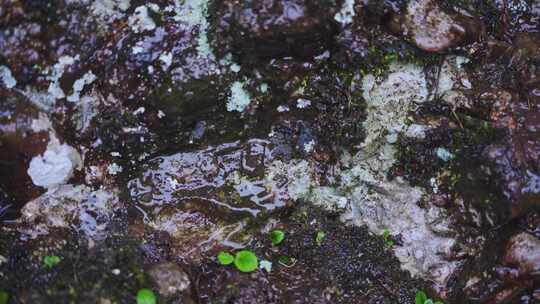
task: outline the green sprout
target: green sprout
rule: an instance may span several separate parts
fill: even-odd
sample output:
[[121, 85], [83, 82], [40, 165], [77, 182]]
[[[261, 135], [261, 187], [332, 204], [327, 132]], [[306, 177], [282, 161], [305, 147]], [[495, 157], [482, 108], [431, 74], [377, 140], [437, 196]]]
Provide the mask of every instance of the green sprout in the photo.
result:
[[382, 236], [384, 243], [385, 247], [387, 247], [388, 248], [393, 246], [395, 241], [391, 240], [391, 233], [389, 229], [385, 228], [384, 230], [383, 228]]
[[315, 237], [315, 242], [320, 246], [326, 235], [323, 231], [317, 231]]
[[234, 260], [234, 264], [239, 271], [244, 272], [250, 272], [255, 271], [258, 267], [258, 260], [255, 254], [252, 252], [248, 250], [243, 250], [238, 252], [237, 252]]
[[43, 260], [45, 267], [50, 269], [57, 265], [61, 260], [61, 258], [55, 255], [51, 256], [45, 256]]
[[218, 255], [217, 257], [220, 264], [223, 265], [228, 265], [233, 263], [234, 261], [234, 256], [227, 252], [221, 251]]
[[0, 291], [0, 304], [7, 304], [9, 299], [9, 294], [5, 291]]
[[296, 263], [296, 259], [292, 258], [288, 256], [286, 256], [282, 255], [278, 257], [278, 263], [282, 265], [289, 268], [294, 266]]
[[428, 298], [425, 292], [421, 291], [417, 291], [415, 298], [415, 304], [445, 304], [441, 301], [433, 301], [432, 299]]
[[136, 299], [137, 304], [156, 304], [157, 302], [156, 297], [153, 291], [144, 287], [137, 292]]
[[270, 235], [270, 239], [273, 247], [274, 246], [279, 245], [284, 239], [285, 238], [285, 234], [284, 231], [276, 229], [276, 230], [271, 231]]

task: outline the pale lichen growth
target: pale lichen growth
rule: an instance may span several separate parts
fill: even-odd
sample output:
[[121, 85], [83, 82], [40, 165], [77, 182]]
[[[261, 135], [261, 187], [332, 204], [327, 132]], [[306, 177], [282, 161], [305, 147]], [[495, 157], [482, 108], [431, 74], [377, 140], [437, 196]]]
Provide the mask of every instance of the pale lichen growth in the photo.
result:
[[251, 96], [249, 92], [245, 90], [244, 86], [244, 82], [236, 81], [231, 85], [230, 92], [230, 97], [229, 97], [226, 105], [229, 112], [234, 111], [243, 112], [249, 105], [251, 101]]
[[90, 71], [86, 73], [81, 78], [76, 80], [73, 85], [73, 93], [69, 96], [67, 98], [68, 101], [73, 102], [78, 102], [80, 99], [80, 94], [83, 89], [85, 85], [88, 85], [95, 81], [97, 77], [91, 72], [93, 71]]
[[123, 172], [123, 168], [119, 165], [115, 163], [111, 163], [107, 168], [107, 172], [111, 175], [116, 175], [122, 172]]
[[355, 15], [354, 4], [355, 6], [355, 0], [345, 0], [342, 5], [342, 6], [341, 10], [337, 13], [335, 14], [334, 19], [338, 22], [344, 25], [348, 24], [353, 22], [353, 19]]
[[392, 234], [400, 234], [402, 241], [402, 245], [394, 247], [394, 251], [403, 268], [415, 276], [419, 276], [434, 282], [436, 288], [442, 288], [459, 265], [460, 261], [450, 261], [445, 259], [457, 241], [447, 235], [451, 229], [447, 218], [440, 207], [431, 206], [427, 209], [420, 208], [417, 203], [428, 195], [423, 189], [411, 186], [406, 182], [398, 178], [390, 181], [387, 177], [389, 170], [396, 164], [397, 140], [398, 136], [409, 136], [420, 137], [424, 136], [426, 127], [411, 122], [410, 113], [427, 100], [429, 94], [425, 77], [422, 67], [411, 64], [392, 63], [385, 77], [366, 75], [362, 82], [363, 96], [366, 103], [367, 116], [362, 124], [366, 134], [360, 150], [356, 155], [343, 154], [341, 158], [342, 171], [338, 172], [340, 183], [334, 186], [320, 186], [317, 180], [314, 166], [304, 160], [293, 160], [287, 163], [277, 161], [272, 163], [267, 172], [268, 177], [279, 175], [286, 178], [290, 198], [304, 200], [334, 211], [338, 210], [342, 211], [342, 220], [357, 225], [366, 225], [374, 234], [380, 234], [385, 229], [390, 229]]
[[135, 33], [140, 33], [146, 31], [151, 31], [155, 29], [156, 25], [154, 21], [149, 14], [149, 5], [141, 5], [135, 9], [134, 14], [128, 18], [128, 23], [131, 27]]
[[208, 15], [208, 10], [209, 0], [184, 0], [186, 1], [175, 0], [174, 10], [176, 15], [173, 20], [185, 23], [190, 28], [198, 28], [197, 47], [198, 57], [212, 62], [215, 60], [215, 56], [209, 42], [208, 33], [209, 23], [207, 19]]
[[38, 119], [32, 120], [32, 127], [35, 132], [45, 131], [49, 131], [49, 142], [43, 155], [39, 155], [32, 158], [29, 165], [27, 172], [34, 184], [41, 187], [52, 189], [66, 183], [72, 176], [75, 169], [81, 169], [82, 165], [82, 160], [77, 150], [70, 146], [65, 144], [61, 144], [58, 138], [50, 120], [45, 114], [40, 113]]
[[130, 0], [91, 0], [90, 12], [102, 22], [102, 24], [110, 23], [117, 19], [124, 17], [124, 13], [130, 6]]
[[173, 56], [171, 52], [165, 52], [161, 54], [160, 55], [158, 59], [162, 62], [162, 69], [165, 71], [167, 71], [171, 65], [172, 63]]
[[52, 98], [56, 99], [60, 99], [65, 97], [65, 93], [60, 86], [60, 79], [62, 76], [66, 67], [75, 63], [79, 58], [78, 56], [74, 57], [68, 56], [61, 56], [56, 64], [52, 68], [51, 74], [47, 79], [51, 81], [48, 88], [48, 92]]
[[0, 65], [0, 78], [2, 81], [5, 87], [9, 89], [15, 87], [17, 82], [16, 83], [16, 79], [12, 76], [11, 70], [7, 67], [2, 65], [1, 67]]

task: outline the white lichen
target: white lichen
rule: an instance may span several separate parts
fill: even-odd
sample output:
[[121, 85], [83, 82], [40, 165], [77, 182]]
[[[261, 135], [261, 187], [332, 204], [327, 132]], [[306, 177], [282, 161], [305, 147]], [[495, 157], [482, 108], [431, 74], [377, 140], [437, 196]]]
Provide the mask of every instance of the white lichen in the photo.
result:
[[182, 22], [191, 29], [198, 28], [197, 45], [198, 56], [205, 59], [214, 60], [215, 56], [209, 42], [207, 34], [209, 26], [208, 17], [208, 12], [209, 0], [187, 0], [183, 1], [179, 0], [175, 0], [174, 9], [175, 13], [174, 21]]
[[244, 89], [244, 82], [237, 81], [232, 84], [230, 91], [230, 96], [227, 101], [226, 107], [229, 112], [234, 111], [243, 112], [249, 105], [251, 101], [251, 96], [249, 92]]
[[454, 154], [449, 151], [445, 148], [440, 147], [436, 149], [436, 154], [438, 158], [446, 162], [454, 158], [455, 157]]
[[232, 72], [238, 73], [241, 69], [241, 66], [235, 63], [231, 64], [230, 68]]
[[140, 33], [146, 31], [151, 31], [155, 29], [156, 25], [153, 19], [150, 17], [148, 7], [149, 9], [149, 5], [141, 5], [134, 10], [134, 14], [129, 17], [128, 22], [129, 25], [135, 33]]
[[85, 73], [81, 78], [76, 80], [73, 85], [73, 91], [71, 95], [67, 97], [67, 100], [71, 102], [78, 102], [80, 99], [80, 94], [82, 90], [83, 90], [85, 85], [89, 85], [94, 81], [95, 81], [97, 77], [91, 72], [93, 71], [88, 71], [90, 72]]
[[33, 119], [31, 127], [36, 132], [49, 131], [49, 141], [46, 150], [43, 154], [33, 157], [29, 165], [27, 172], [33, 183], [37, 186], [43, 187], [48, 189], [52, 189], [64, 184], [72, 177], [74, 170], [82, 168], [82, 160], [80, 155], [76, 149], [66, 144], [61, 144], [58, 138], [50, 120], [45, 114], [40, 113], [37, 119]]
[[75, 63], [75, 61], [79, 58], [78, 56], [74, 57], [68, 56], [61, 56], [56, 64], [52, 68], [51, 75], [47, 78], [50, 82], [48, 89], [48, 93], [55, 99], [60, 99], [65, 97], [65, 93], [60, 86], [60, 79], [62, 76], [66, 67]]
[[162, 62], [162, 67], [163, 71], [167, 71], [171, 65], [172, 63], [173, 56], [171, 52], [163, 52], [165, 53], [161, 53], [158, 59]]
[[265, 93], [267, 93], [269, 88], [268, 84], [264, 83], [262, 83], [258, 88], [259, 91], [264, 94]]
[[306, 153], [311, 153], [314, 149], [316, 143], [315, 140], [311, 139], [313, 140], [308, 141], [310, 142], [305, 143], [303, 148]]
[[343, 3], [341, 8], [339, 12], [335, 14], [334, 18], [335, 20], [343, 25], [345, 25], [353, 22], [353, 19], [355, 15], [354, 4], [355, 6], [355, 0], [345, 0]]
[[47, 188], [53, 188], [66, 183], [72, 176], [75, 169], [81, 165], [81, 160], [80, 156], [76, 150], [70, 146], [63, 144], [53, 148], [47, 148], [43, 155], [36, 156], [32, 159], [29, 165], [28, 174], [35, 185]]
[[124, 12], [130, 7], [130, 0], [93, 0], [91, 2], [90, 11], [94, 16], [99, 18], [102, 22], [109, 23], [113, 22], [114, 20], [122, 18], [124, 16]]
[[15, 78], [12, 75], [11, 70], [7, 67], [2, 65], [1, 67], [0, 65], [0, 78], [2, 81], [5, 87], [9, 89], [15, 87], [17, 83]]
[[107, 168], [107, 172], [111, 175], [117, 175], [117, 174], [122, 172], [123, 170], [123, 168], [119, 165], [115, 163], [111, 163]]
[[290, 110], [288, 106], [284, 105], [281, 105], [277, 107], [276, 110], [281, 113], [286, 112], [288, 112]]
[[306, 108], [311, 105], [311, 101], [306, 99], [300, 98], [298, 99], [297, 100], [297, 108], [302, 109]]

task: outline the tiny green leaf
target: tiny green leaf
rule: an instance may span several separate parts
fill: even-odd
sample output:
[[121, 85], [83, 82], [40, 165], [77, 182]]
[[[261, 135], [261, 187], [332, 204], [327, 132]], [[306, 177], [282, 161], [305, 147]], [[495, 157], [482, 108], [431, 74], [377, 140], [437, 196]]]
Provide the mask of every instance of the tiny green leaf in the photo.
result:
[[283, 264], [285, 265], [289, 265], [293, 263], [292, 258], [291, 258], [287, 256], [281, 255], [278, 257], [278, 261]]
[[7, 304], [9, 299], [9, 294], [5, 291], [0, 291], [0, 304]]
[[416, 294], [415, 299], [415, 304], [425, 304], [425, 303], [427, 299], [427, 295], [422, 291], [418, 291]]
[[323, 240], [324, 240], [326, 234], [322, 231], [317, 231], [315, 238], [316, 243], [320, 246], [321, 245]]
[[390, 235], [390, 230], [386, 228], [384, 230], [383, 228], [382, 236], [384, 239], [388, 239]]
[[243, 250], [236, 253], [236, 258], [235, 256], [234, 264], [239, 271], [244, 272], [251, 272], [256, 270], [258, 266], [258, 260], [255, 254], [252, 252], [248, 250]]
[[425, 301], [424, 304], [433, 304], [433, 301], [430, 299], [429, 299]]
[[52, 256], [45, 256], [43, 260], [43, 262], [46, 268], [52, 268], [55, 266], [61, 261], [60, 257], [54, 255]]
[[285, 233], [281, 230], [276, 229], [276, 230], [271, 231], [270, 236], [272, 246], [275, 246], [279, 244], [283, 241], [285, 237]]
[[153, 291], [149, 289], [145, 288], [138, 290], [136, 297], [137, 304], [156, 304], [157, 302], [156, 297]]
[[220, 264], [223, 265], [228, 265], [234, 262], [234, 256], [227, 252], [221, 251], [218, 255], [217, 257]]

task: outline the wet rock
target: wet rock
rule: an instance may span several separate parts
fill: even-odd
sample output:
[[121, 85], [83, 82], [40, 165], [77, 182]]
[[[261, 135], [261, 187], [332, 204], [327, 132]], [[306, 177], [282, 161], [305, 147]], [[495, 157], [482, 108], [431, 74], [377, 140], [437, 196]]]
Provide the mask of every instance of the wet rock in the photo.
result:
[[332, 46], [337, 24], [334, 17], [340, 7], [340, 1], [328, 0], [314, 2], [301, 0], [245, 1], [229, 0], [231, 1], [216, 1], [216, 32], [214, 40], [220, 47], [216, 47], [223, 55], [230, 52], [251, 58], [270, 58], [284, 56], [296, 56], [302, 58], [306, 58], [323, 53], [324, 50]]
[[512, 237], [508, 242], [506, 246], [506, 252], [503, 258], [503, 263], [508, 266], [513, 267], [518, 271], [517, 276], [533, 276], [540, 275], [540, 240], [534, 236], [527, 233], [521, 233]]
[[255, 216], [264, 210], [271, 210], [285, 205], [286, 199], [279, 195], [279, 189], [265, 188], [264, 179], [261, 175], [263, 168], [272, 161], [272, 148], [269, 142], [265, 140], [253, 139], [246, 143], [236, 142], [223, 144], [215, 147], [209, 147], [200, 151], [180, 153], [169, 156], [155, 158], [142, 170], [139, 177], [130, 181], [128, 186], [131, 196], [135, 201], [143, 206], [149, 206], [170, 205], [193, 199], [203, 201], [225, 213], [240, 214]]
[[138, 177], [128, 182], [128, 190], [134, 203], [148, 212], [149, 225], [154, 231], [166, 233], [173, 241], [172, 247], [175, 255], [191, 260], [198, 260], [222, 242], [239, 246], [247, 241], [240, 233], [247, 223], [274, 212], [290, 204], [290, 198], [287, 194], [282, 180], [269, 178], [264, 175], [264, 169], [273, 160], [273, 147], [267, 140], [252, 139], [244, 143], [240, 142], [228, 143], [198, 151], [179, 153], [150, 160], [138, 173]]
[[436, 1], [430, 0], [411, 0], [408, 4], [406, 13], [403, 20], [402, 27], [404, 35], [410, 39], [418, 47], [423, 50], [430, 52], [439, 52], [456, 46], [465, 41], [467, 34], [467, 29], [464, 23], [458, 20], [456, 16], [447, 13], [440, 8]]
[[21, 211], [22, 215], [18, 221], [20, 225], [18, 229], [21, 233], [25, 234], [31, 238], [35, 238], [41, 235], [45, 235], [51, 232], [55, 229], [68, 229], [73, 228], [90, 238], [95, 239], [103, 239], [106, 235], [106, 230], [109, 224], [112, 220], [115, 212], [121, 206], [116, 195], [111, 192], [100, 190], [95, 191], [83, 185], [76, 186], [70, 185], [63, 185], [27, 203]]
[[149, 276], [153, 279], [157, 286], [159, 286], [159, 292], [161, 296], [167, 297], [171, 297], [179, 293], [183, 293], [189, 289], [191, 284], [188, 276], [177, 264], [169, 262], [154, 265], [148, 272]]
[[18, 205], [22, 206], [26, 201], [39, 195], [43, 191], [34, 186], [30, 177], [26, 172], [33, 157], [37, 156], [45, 152], [49, 139], [48, 129], [39, 127], [39, 117], [40, 115], [39, 110], [32, 106], [28, 100], [14, 91], [0, 88], [0, 173], [0, 184], [4, 186]]
[[[229, 225], [206, 214], [197, 210], [207, 207], [200, 202], [192, 202], [192, 204], [184, 203], [182, 208], [165, 208], [156, 215], [151, 217], [150, 223], [146, 224], [157, 232], [165, 233], [171, 239], [171, 252], [176, 256], [186, 260], [193, 261], [200, 260], [205, 253], [211, 250], [222, 242], [226, 242], [229, 233], [243, 225]], [[157, 235], [157, 238], [162, 238], [162, 236]]]

